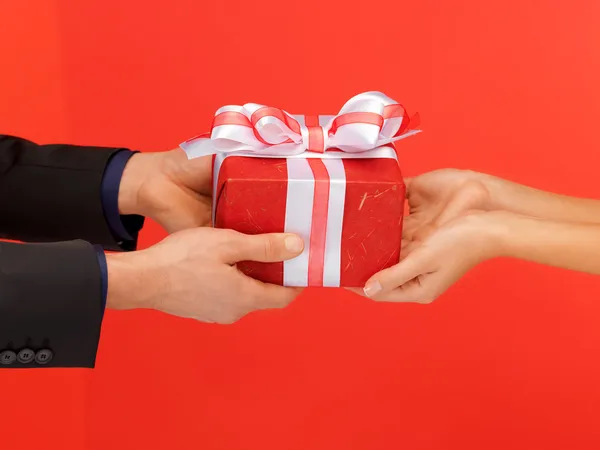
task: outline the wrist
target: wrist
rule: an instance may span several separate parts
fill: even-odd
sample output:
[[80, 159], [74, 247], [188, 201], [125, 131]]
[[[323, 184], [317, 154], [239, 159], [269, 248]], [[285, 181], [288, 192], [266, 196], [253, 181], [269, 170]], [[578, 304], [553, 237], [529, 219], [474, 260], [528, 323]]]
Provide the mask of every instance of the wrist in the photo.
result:
[[154, 173], [157, 169], [157, 163], [162, 153], [136, 153], [130, 158], [125, 167], [119, 187], [118, 206], [120, 215], [141, 215], [146, 217], [150, 215], [151, 203], [144, 195], [144, 187], [148, 180], [152, 178]]
[[107, 254], [106, 258], [108, 277], [107, 296], [106, 305], [108, 308], [121, 310], [140, 308], [148, 308], [152, 307], [148, 293], [152, 290], [153, 277], [148, 275], [149, 271], [145, 269], [146, 264], [144, 262], [145, 254], [141, 251], [127, 253], [119, 253]]
[[530, 198], [531, 190], [526, 187], [519, 184], [508, 181], [501, 178], [485, 174], [483, 174], [485, 180], [485, 184], [489, 192], [490, 201], [489, 206], [489, 211], [498, 210], [518, 212], [519, 206], [524, 200]]
[[480, 187], [479, 204], [479, 209], [482, 211], [492, 211], [500, 208], [499, 207], [500, 201], [503, 194], [503, 190], [501, 185], [503, 180], [500, 179], [488, 174], [467, 170], [467, 179], [469, 183], [475, 184]]
[[485, 237], [486, 245], [490, 258], [499, 257], [508, 257], [513, 255], [514, 251], [514, 234], [518, 233], [518, 229], [522, 224], [519, 223], [519, 215], [506, 210], [494, 210], [483, 214], [481, 228], [481, 232]]
[[486, 260], [491, 259], [505, 255], [508, 247], [509, 237], [509, 220], [508, 216], [512, 214], [504, 211], [487, 211], [466, 216], [462, 219], [466, 222], [468, 230], [469, 241], [477, 253], [480, 262]]

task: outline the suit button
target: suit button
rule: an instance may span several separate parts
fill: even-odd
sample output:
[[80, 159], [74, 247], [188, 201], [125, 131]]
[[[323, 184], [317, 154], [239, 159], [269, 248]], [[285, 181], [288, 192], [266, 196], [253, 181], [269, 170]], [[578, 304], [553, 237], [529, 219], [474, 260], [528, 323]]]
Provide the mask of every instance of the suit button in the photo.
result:
[[22, 349], [17, 355], [17, 361], [23, 364], [27, 364], [32, 362], [33, 361], [35, 357], [35, 353], [33, 350], [29, 349], [25, 348], [27, 349]]
[[16, 360], [17, 356], [15, 352], [8, 350], [7, 350], [0, 353], [0, 364], [4, 365], [8, 365], [13, 364]]
[[38, 351], [35, 356], [35, 362], [43, 365], [48, 363], [52, 360], [53, 356], [53, 354], [51, 350], [47, 349], [43, 349], [43, 350]]

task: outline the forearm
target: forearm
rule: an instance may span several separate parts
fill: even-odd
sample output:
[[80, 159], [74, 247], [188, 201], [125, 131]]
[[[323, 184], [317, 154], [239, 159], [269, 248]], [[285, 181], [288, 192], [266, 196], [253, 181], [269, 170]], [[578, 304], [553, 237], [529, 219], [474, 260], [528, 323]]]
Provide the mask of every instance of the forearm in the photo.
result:
[[525, 215], [533, 216], [551, 220], [587, 223], [600, 223], [600, 200], [580, 198], [557, 194], [536, 189], [489, 175], [477, 174], [483, 182], [489, 192], [490, 202], [489, 210], [503, 210]]
[[557, 267], [600, 275], [600, 224], [590, 224], [548, 220], [507, 212], [498, 211], [484, 214], [483, 232], [489, 234], [494, 256], [501, 256], [512, 257]]
[[[82, 239], [115, 250], [136, 248], [137, 232], [141, 227], [143, 220], [135, 217], [129, 218], [128, 236], [120, 236], [107, 221], [107, 216], [117, 216], [112, 222], [120, 222], [117, 196], [122, 170], [107, 170], [118, 156], [128, 152], [118, 148], [84, 147], [69, 145], [39, 145], [21, 138], [0, 135], [0, 223], [0, 238], [34, 242], [65, 241], [75, 239]], [[105, 178], [111, 172], [113, 180]]]

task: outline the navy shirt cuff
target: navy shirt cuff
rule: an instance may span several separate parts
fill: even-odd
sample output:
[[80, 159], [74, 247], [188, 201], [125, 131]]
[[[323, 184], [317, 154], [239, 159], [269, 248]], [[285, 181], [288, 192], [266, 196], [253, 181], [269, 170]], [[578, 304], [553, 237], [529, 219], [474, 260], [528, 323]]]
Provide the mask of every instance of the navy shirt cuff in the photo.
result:
[[101, 187], [102, 203], [106, 219], [111, 230], [115, 238], [119, 241], [125, 240], [130, 241], [134, 239], [125, 227], [119, 213], [118, 202], [118, 198], [120, 183], [125, 167], [127, 163], [134, 153], [127, 150], [121, 150], [113, 155], [106, 167], [103, 178]]
[[120, 183], [126, 165], [135, 152], [123, 149], [114, 154], [109, 161], [107, 165], [103, 176], [101, 188], [101, 198], [104, 214], [108, 225], [114, 238], [123, 248], [128, 250], [133, 248], [137, 239], [137, 234], [143, 224], [143, 217], [139, 216], [122, 216], [119, 211], [119, 203], [118, 205]]
[[108, 285], [108, 270], [106, 258], [103, 248], [100, 246], [94, 246], [96, 250], [101, 276], [101, 299], [102, 310], [104, 310], [106, 306]]

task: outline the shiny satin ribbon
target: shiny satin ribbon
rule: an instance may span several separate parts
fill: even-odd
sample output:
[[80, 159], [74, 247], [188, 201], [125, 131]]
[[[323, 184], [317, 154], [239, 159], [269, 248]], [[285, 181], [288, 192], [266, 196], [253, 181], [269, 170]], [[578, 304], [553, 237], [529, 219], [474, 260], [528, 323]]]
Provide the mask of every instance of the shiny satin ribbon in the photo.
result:
[[365, 152], [400, 140], [419, 132], [417, 128], [419, 119], [418, 114], [410, 118], [402, 105], [380, 92], [366, 92], [349, 99], [336, 116], [314, 116], [292, 115], [281, 109], [252, 103], [241, 106], [235, 105], [224, 106], [216, 112], [210, 132], [190, 139], [181, 144], [188, 157], [192, 158], [221, 153], [232, 154], [242, 152], [260, 157], [285, 157], [307, 153], [324, 153], [334, 149], [349, 153]]

